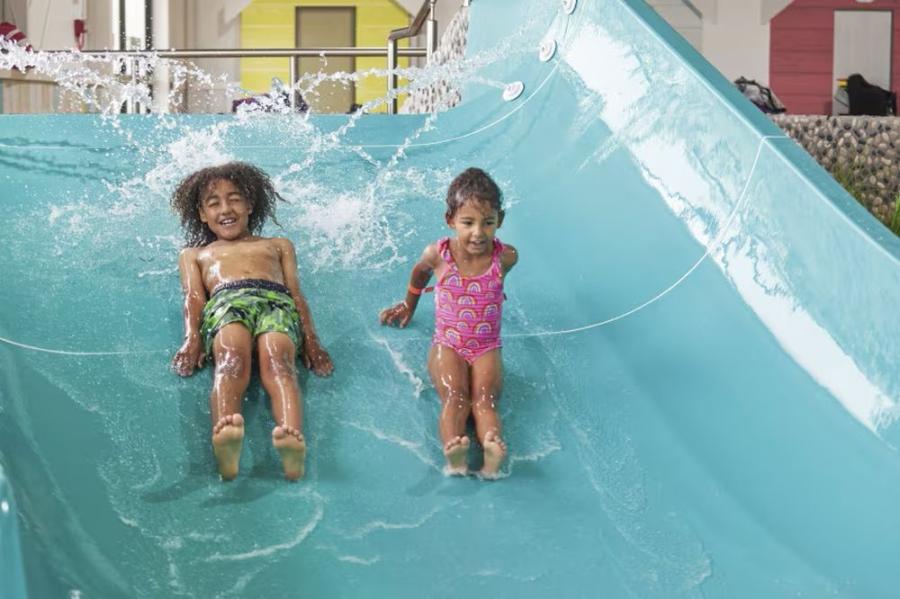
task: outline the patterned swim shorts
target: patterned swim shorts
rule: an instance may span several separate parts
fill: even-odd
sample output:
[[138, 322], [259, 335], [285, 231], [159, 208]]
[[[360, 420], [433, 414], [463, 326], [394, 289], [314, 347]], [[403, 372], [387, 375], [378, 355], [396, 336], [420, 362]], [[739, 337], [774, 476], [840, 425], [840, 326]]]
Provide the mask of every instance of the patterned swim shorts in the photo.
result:
[[282, 285], [269, 281], [248, 279], [228, 283], [218, 286], [204, 307], [201, 318], [201, 333], [206, 354], [211, 356], [215, 335], [226, 325], [237, 322], [245, 326], [254, 338], [264, 333], [279, 332], [287, 334], [291, 339], [299, 352], [301, 348], [302, 328], [295, 304], [288, 289]]

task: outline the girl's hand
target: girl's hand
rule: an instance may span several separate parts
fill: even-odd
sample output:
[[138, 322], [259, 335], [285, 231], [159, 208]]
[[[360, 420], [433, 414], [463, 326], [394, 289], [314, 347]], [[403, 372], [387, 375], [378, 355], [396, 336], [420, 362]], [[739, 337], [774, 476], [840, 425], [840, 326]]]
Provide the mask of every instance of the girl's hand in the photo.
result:
[[330, 375], [333, 371], [333, 364], [329, 354], [324, 349], [316, 340], [307, 340], [303, 345], [302, 359], [306, 368], [313, 371], [317, 376], [326, 377]]
[[199, 369], [203, 366], [205, 359], [203, 352], [202, 343], [197, 335], [191, 335], [186, 337], [184, 343], [175, 355], [172, 361], [172, 366], [176, 373], [184, 377], [192, 375], [195, 369]]
[[379, 318], [382, 325], [397, 326], [404, 329], [411, 319], [413, 315], [413, 311], [405, 300], [392, 307], [386, 309], [381, 312]]

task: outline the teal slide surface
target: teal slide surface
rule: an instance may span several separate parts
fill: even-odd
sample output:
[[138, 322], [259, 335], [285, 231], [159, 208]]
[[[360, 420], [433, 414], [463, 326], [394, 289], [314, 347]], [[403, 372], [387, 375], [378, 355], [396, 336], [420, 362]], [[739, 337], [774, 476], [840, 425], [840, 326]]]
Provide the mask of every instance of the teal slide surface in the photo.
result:
[[[548, 0], [473, 0], [463, 105], [435, 117], [169, 116], [0, 116], [0, 178], [4, 191], [0, 251], [3, 303], [0, 320], [0, 589], [1, 597], [470, 597], [895, 597], [900, 586], [900, 425], [900, 244], [647, 7], [637, 0], [580, 0], [571, 16]], [[177, 181], [196, 168], [235, 159], [261, 165], [287, 200], [265, 232], [290, 238], [297, 248], [301, 283], [337, 369], [329, 380], [302, 373], [309, 453], [304, 481], [285, 483], [269, 437], [273, 425], [265, 394], [254, 376], [244, 408], [247, 432], [238, 480], [219, 483], [209, 444], [209, 368], [183, 380], [168, 368], [183, 335], [177, 255], [184, 241], [167, 201]], [[499, 403], [510, 453], [499, 482], [446, 477], [436, 428], [439, 406], [425, 367], [434, 315], [426, 301], [406, 331], [379, 327], [378, 311], [402, 298], [410, 268], [426, 244], [446, 234], [443, 198], [452, 176], [472, 164], [489, 170], [504, 190], [508, 214], [498, 236], [520, 249], [520, 263], [508, 277], [504, 329], [504, 393]], [[519, 80], [525, 87], [518, 99], [503, 101], [502, 87]], [[540, 61], [539, 46], [556, 41], [552, 58]]]

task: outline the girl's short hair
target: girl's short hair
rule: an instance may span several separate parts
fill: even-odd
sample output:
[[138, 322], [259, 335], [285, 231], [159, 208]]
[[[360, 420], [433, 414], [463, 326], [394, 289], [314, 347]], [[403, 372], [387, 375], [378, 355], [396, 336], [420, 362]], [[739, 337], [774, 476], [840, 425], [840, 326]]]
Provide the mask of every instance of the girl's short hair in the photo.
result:
[[185, 233], [187, 245], [193, 247], [204, 246], [217, 239], [206, 224], [200, 220], [199, 209], [204, 195], [216, 181], [227, 180], [236, 186], [247, 201], [252, 211], [249, 216], [248, 228], [252, 234], [260, 233], [265, 222], [270, 218], [275, 224], [279, 224], [275, 216], [276, 202], [285, 199], [277, 193], [268, 175], [260, 169], [250, 164], [242, 162], [230, 162], [223, 165], [205, 168], [192, 173], [179, 183], [171, 199], [172, 208], [180, 218], [181, 225]]
[[473, 200], [488, 203], [492, 209], [502, 214], [502, 192], [493, 179], [484, 170], [474, 167], [470, 167], [458, 175], [451, 183], [448, 189], [446, 200], [447, 206], [446, 219], [452, 219], [458, 210], [466, 201]]

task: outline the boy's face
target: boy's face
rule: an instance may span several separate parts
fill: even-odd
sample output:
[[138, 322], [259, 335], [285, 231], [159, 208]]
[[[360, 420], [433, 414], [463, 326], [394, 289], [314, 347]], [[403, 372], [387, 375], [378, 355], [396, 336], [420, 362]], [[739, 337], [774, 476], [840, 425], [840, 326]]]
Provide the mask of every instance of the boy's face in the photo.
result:
[[493, 251], [493, 241], [497, 230], [502, 223], [503, 214], [498, 212], [487, 202], [479, 200], [466, 200], [456, 211], [453, 217], [447, 220], [449, 226], [456, 231], [460, 247], [470, 254], [477, 256], [489, 254]]
[[253, 212], [248, 201], [231, 181], [223, 179], [218, 179], [211, 182], [201, 196], [199, 211], [200, 220], [208, 226], [218, 240], [236, 240], [249, 235], [249, 215]]

